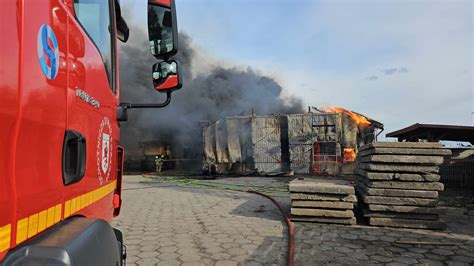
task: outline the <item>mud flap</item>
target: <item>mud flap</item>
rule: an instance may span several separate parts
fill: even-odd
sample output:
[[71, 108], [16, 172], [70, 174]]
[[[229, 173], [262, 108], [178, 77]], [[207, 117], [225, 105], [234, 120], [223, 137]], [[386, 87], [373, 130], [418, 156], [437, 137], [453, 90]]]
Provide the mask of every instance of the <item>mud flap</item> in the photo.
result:
[[119, 245], [119, 249], [121, 256], [122, 260], [122, 264], [120, 265], [126, 265], [126, 256], [127, 258], [126, 246], [124, 245], [123, 238], [123, 234], [119, 229], [115, 228], [113, 228], [116, 238], [117, 241]]

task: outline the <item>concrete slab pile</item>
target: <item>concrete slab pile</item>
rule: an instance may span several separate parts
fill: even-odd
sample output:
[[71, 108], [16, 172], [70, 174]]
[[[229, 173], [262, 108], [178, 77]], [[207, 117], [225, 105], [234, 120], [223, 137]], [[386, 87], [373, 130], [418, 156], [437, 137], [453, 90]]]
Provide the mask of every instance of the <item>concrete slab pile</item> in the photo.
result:
[[445, 189], [440, 181], [439, 167], [443, 162], [445, 156], [449, 156], [451, 151], [443, 148], [441, 143], [395, 142], [375, 142], [361, 147], [357, 156], [357, 168], [355, 172], [357, 179], [356, 191], [361, 201], [364, 216], [368, 218], [370, 225], [406, 228], [429, 229], [445, 229], [445, 223], [439, 220], [439, 212], [437, 208], [439, 192]]
[[301, 180], [294, 180], [290, 182], [289, 186], [291, 202], [291, 213], [293, 221], [318, 222], [323, 223], [346, 224], [355, 224], [356, 221], [353, 210], [357, 201], [355, 194], [354, 184], [345, 180], [306, 178]]

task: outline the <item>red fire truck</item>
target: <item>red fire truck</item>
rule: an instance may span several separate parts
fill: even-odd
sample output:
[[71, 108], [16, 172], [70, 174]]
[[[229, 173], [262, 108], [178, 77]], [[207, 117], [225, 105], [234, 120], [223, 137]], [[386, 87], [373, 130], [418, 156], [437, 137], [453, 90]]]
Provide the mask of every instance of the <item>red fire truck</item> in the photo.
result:
[[119, 121], [127, 121], [127, 111], [132, 108], [160, 108], [169, 104], [172, 91], [181, 88], [180, 67], [179, 62], [170, 59], [177, 51], [177, 29], [175, 8], [172, 0], [148, 0], [148, 27], [150, 47], [142, 47], [150, 50], [159, 61], [152, 67], [153, 84], [156, 90], [165, 93], [167, 99], [161, 103], [120, 103], [120, 95], [117, 40], [126, 42], [130, 32], [121, 14], [119, 0], [5, 0], [0, 2], [0, 91], [1, 95], [0, 118], [2, 125], [0, 129], [0, 265], [120, 265], [124, 263], [125, 253], [121, 232], [110, 225], [111, 219], [119, 214], [121, 205], [121, 189], [124, 149], [120, 145], [120, 132]]

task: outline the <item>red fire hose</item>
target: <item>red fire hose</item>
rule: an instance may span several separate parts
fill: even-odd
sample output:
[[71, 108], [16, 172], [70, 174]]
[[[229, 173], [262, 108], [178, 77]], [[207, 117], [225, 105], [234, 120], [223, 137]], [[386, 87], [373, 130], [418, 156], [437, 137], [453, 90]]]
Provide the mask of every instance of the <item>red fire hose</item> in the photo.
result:
[[248, 188], [247, 192], [257, 194], [266, 198], [272, 201], [278, 208], [284, 217], [286, 221], [288, 227], [289, 233], [289, 239], [288, 258], [288, 264], [289, 266], [293, 266], [294, 264], [294, 226], [286, 212], [280, 204], [274, 199], [272, 197], [257, 191]]

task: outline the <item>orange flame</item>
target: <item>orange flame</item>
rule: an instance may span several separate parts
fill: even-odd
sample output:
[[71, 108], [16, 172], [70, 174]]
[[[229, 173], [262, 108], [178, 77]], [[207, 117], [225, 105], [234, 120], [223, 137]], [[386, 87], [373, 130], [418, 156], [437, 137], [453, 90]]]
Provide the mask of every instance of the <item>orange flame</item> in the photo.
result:
[[366, 127], [372, 124], [371, 123], [365, 116], [358, 114], [346, 109], [339, 107], [324, 107], [323, 110], [325, 112], [344, 113], [350, 116], [353, 120], [358, 126]]
[[354, 148], [344, 148], [344, 153], [343, 155], [344, 161], [354, 161], [356, 157], [356, 152]]

